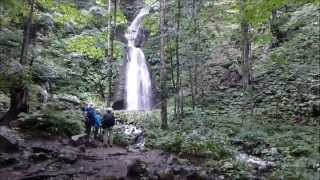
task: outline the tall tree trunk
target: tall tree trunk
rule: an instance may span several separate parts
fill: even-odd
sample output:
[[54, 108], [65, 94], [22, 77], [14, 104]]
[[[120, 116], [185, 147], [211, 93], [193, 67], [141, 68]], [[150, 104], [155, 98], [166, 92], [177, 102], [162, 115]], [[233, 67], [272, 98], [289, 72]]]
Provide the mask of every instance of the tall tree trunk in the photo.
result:
[[[16, 119], [19, 113], [28, 111], [28, 89], [22, 82], [22, 78], [21, 76], [21, 80], [14, 85], [13, 89], [11, 89], [10, 94], [10, 108], [8, 112], [0, 119], [0, 124], [8, 125], [11, 121]], [[27, 59], [29, 46], [30, 42], [30, 33], [31, 29], [34, 10], [34, 0], [29, 0], [30, 9], [29, 13], [24, 30], [23, 35], [23, 39], [21, 51], [20, 56], [20, 64], [24, 66], [28, 65]]]
[[25, 62], [27, 61], [28, 47], [30, 43], [30, 34], [32, 23], [34, 8], [34, 0], [31, 0], [29, 1], [30, 5], [30, 9], [29, 14], [27, 19], [26, 24], [24, 28], [23, 37], [22, 47], [20, 57], [20, 64], [24, 65], [28, 64]]
[[[194, 52], [192, 64], [192, 68], [191, 68], [189, 73], [190, 79], [191, 99], [192, 107], [193, 111], [195, 109], [197, 88], [196, 86], [197, 82], [197, 57], [198, 45], [196, 42], [194, 45]], [[196, 0], [192, 0], [192, 11], [193, 29], [193, 34], [196, 35], [197, 35], [197, 27], [196, 10]]]
[[161, 92], [160, 90], [161, 110], [161, 127], [162, 129], [166, 129], [168, 128], [167, 115], [167, 89], [166, 80], [167, 78], [166, 73], [165, 46], [165, 12], [166, 0], [160, 0], [160, 60], [161, 64], [160, 73], [160, 86]]
[[[113, 76], [112, 65], [114, 58], [114, 41], [116, 22], [117, 3], [117, 0], [114, 0], [114, 3], [113, 14], [111, 17], [111, 0], [110, 0], [108, 4], [108, 6], [109, 18], [108, 23], [109, 39], [108, 48], [110, 48], [110, 54], [108, 54], [108, 68], [109, 66], [108, 73], [108, 95], [107, 106], [110, 107], [113, 93], [112, 95], [112, 82], [113, 82], [112, 78]], [[112, 20], [113, 22], [111, 26], [111, 24]]]
[[250, 85], [250, 81], [251, 75], [250, 76], [251, 64], [250, 60], [251, 54], [251, 46], [249, 34], [249, 24], [245, 13], [246, 1], [247, 0], [241, 0], [240, 8], [241, 14], [241, 58], [242, 62], [241, 66], [242, 72], [242, 83], [243, 89], [245, 93], [244, 105], [242, 109], [243, 113], [244, 113], [242, 117], [242, 122], [246, 122], [247, 118], [248, 119], [245, 115], [250, 108], [252, 112], [254, 107], [252, 101], [253, 103], [252, 93]]
[[180, 91], [181, 87], [180, 70], [180, 63], [179, 46], [179, 40], [180, 34], [179, 36], [180, 30], [180, 24], [181, 8], [181, 4], [180, 0], [177, 0], [177, 6], [178, 10], [176, 18], [177, 29], [177, 33], [175, 41], [176, 41], [176, 47], [175, 51], [176, 59], [176, 86], [175, 93], [176, 109], [177, 115], [176, 117], [178, 122], [182, 121], [181, 120], [181, 111], [182, 113], [181, 106], [181, 102]]
[[272, 14], [270, 22], [270, 29], [273, 39], [271, 46], [273, 48], [280, 46], [278, 45], [283, 42], [283, 34], [280, 29], [277, 15], [277, 9], [273, 9], [275, 10], [272, 10]]
[[194, 111], [195, 107], [195, 98], [194, 89], [194, 85], [193, 70], [193, 66], [190, 66], [189, 71], [190, 86], [191, 92], [191, 102], [192, 108]]
[[111, 58], [111, 33], [112, 35], [111, 28], [111, 24], [112, 20], [111, 13], [111, 0], [108, 0], [108, 12], [107, 17], [108, 15], [107, 32], [107, 47], [105, 53], [106, 59], [107, 57], [108, 70], [107, 74], [108, 78], [108, 96], [106, 100], [107, 100], [107, 106], [109, 107], [111, 106], [111, 102], [110, 83], [112, 81], [111, 70], [112, 72], [111, 61], [112, 61]]
[[[176, 86], [177, 88], [174, 72], [175, 74], [175, 68], [173, 60], [173, 49], [170, 41], [169, 46], [169, 54], [170, 66], [170, 70], [171, 78], [172, 86], [175, 92], [176, 92]], [[174, 117], [176, 120], [177, 116], [177, 102], [176, 98], [175, 98], [174, 99]], [[174, 95], [175, 97], [176, 97], [176, 95]]]
[[242, 56], [241, 54], [242, 60], [242, 81], [243, 89], [246, 90], [248, 89], [250, 81], [250, 69], [251, 64], [250, 61], [251, 49], [251, 45], [249, 37], [249, 25], [244, 13], [245, 5], [245, 0], [242, 0], [241, 7], [242, 14], [241, 25], [241, 37], [242, 35], [241, 42], [241, 50]]

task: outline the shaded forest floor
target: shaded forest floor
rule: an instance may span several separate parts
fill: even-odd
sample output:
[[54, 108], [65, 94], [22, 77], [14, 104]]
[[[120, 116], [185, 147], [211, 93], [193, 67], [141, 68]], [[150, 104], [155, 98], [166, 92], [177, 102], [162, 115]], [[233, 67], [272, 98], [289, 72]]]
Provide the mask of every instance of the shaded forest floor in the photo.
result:
[[124, 147], [116, 146], [107, 148], [102, 146], [101, 142], [95, 141], [91, 141], [76, 147], [72, 146], [69, 139], [63, 138], [49, 140], [41, 138], [41, 139], [32, 137], [24, 140], [18, 148], [19, 150], [15, 152], [5, 153], [0, 153], [0, 176], [3, 180], [8, 179], [12, 180], [19, 179], [27, 180], [40, 179], [102, 179], [106, 180], [112, 179], [217, 179], [219, 178], [209, 174], [200, 167], [191, 165], [186, 159], [181, 159], [174, 155], [160, 150], [146, 150], [133, 152]]

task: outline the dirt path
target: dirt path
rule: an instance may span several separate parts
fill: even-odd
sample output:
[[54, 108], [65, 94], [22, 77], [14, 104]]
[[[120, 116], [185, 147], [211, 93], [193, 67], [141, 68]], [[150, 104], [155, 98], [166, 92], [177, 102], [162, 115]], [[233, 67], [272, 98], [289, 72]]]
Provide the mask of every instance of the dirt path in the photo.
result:
[[209, 175], [202, 168], [191, 165], [187, 160], [179, 158], [171, 154], [158, 150], [150, 150], [142, 152], [130, 152], [125, 148], [117, 146], [110, 148], [105, 148], [100, 145], [97, 147], [73, 147], [66, 143], [62, 143], [58, 141], [39, 141], [27, 142], [29, 148], [18, 153], [10, 155], [13, 161], [11, 164], [7, 162], [6, 167], [0, 166], [0, 180], [14, 180], [22, 179], [26, 180], [35, 179], [74, 179], [97, 180], [101, 179], [105, 180], [112, 179], [187, 179], [216, 179], [217, 176]]

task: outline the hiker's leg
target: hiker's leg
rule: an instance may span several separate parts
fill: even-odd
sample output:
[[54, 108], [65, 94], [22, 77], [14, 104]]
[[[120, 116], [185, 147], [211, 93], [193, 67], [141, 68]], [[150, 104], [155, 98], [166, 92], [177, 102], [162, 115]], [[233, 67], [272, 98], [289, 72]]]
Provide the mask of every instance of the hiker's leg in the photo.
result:
[[113, 133], [112, 135], [113, 131], [112, 133], [112, 128], [109, 128], [109, 143], [111, 147], [113, 144]]
[[103, 140], [103, 144], [106, 145], [108, 144], [108, 133], [107, 129], [104, 129]]
[[98, 133], [98, 128], [94, 127], [94, 137], [96, 140]]
[[87, 134], [88, 140], [90, 138], [91, 134], [91, 126], [87, 126]]

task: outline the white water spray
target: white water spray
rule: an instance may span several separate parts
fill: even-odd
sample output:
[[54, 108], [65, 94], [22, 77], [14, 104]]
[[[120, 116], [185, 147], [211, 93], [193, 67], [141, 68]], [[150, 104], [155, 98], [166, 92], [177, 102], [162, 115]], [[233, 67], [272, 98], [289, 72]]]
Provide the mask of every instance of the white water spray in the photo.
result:
[[150, 74], [148, 69], [143, 51], [138, 47], [135, 46], [135, 39], [137, 38], [139, 29], [144, 17], [149, 14], [150, 8], [146, 7], [148, 8], [143, 8], [137, 16], [130, 25], [126, 34], [126, 37], [128, 41], [128, 50], [127, 57], [128, 61], [126, 71], [126, 109], [131, 111], [136, 110], [151, 110], [151, 100], [152, 92]]

